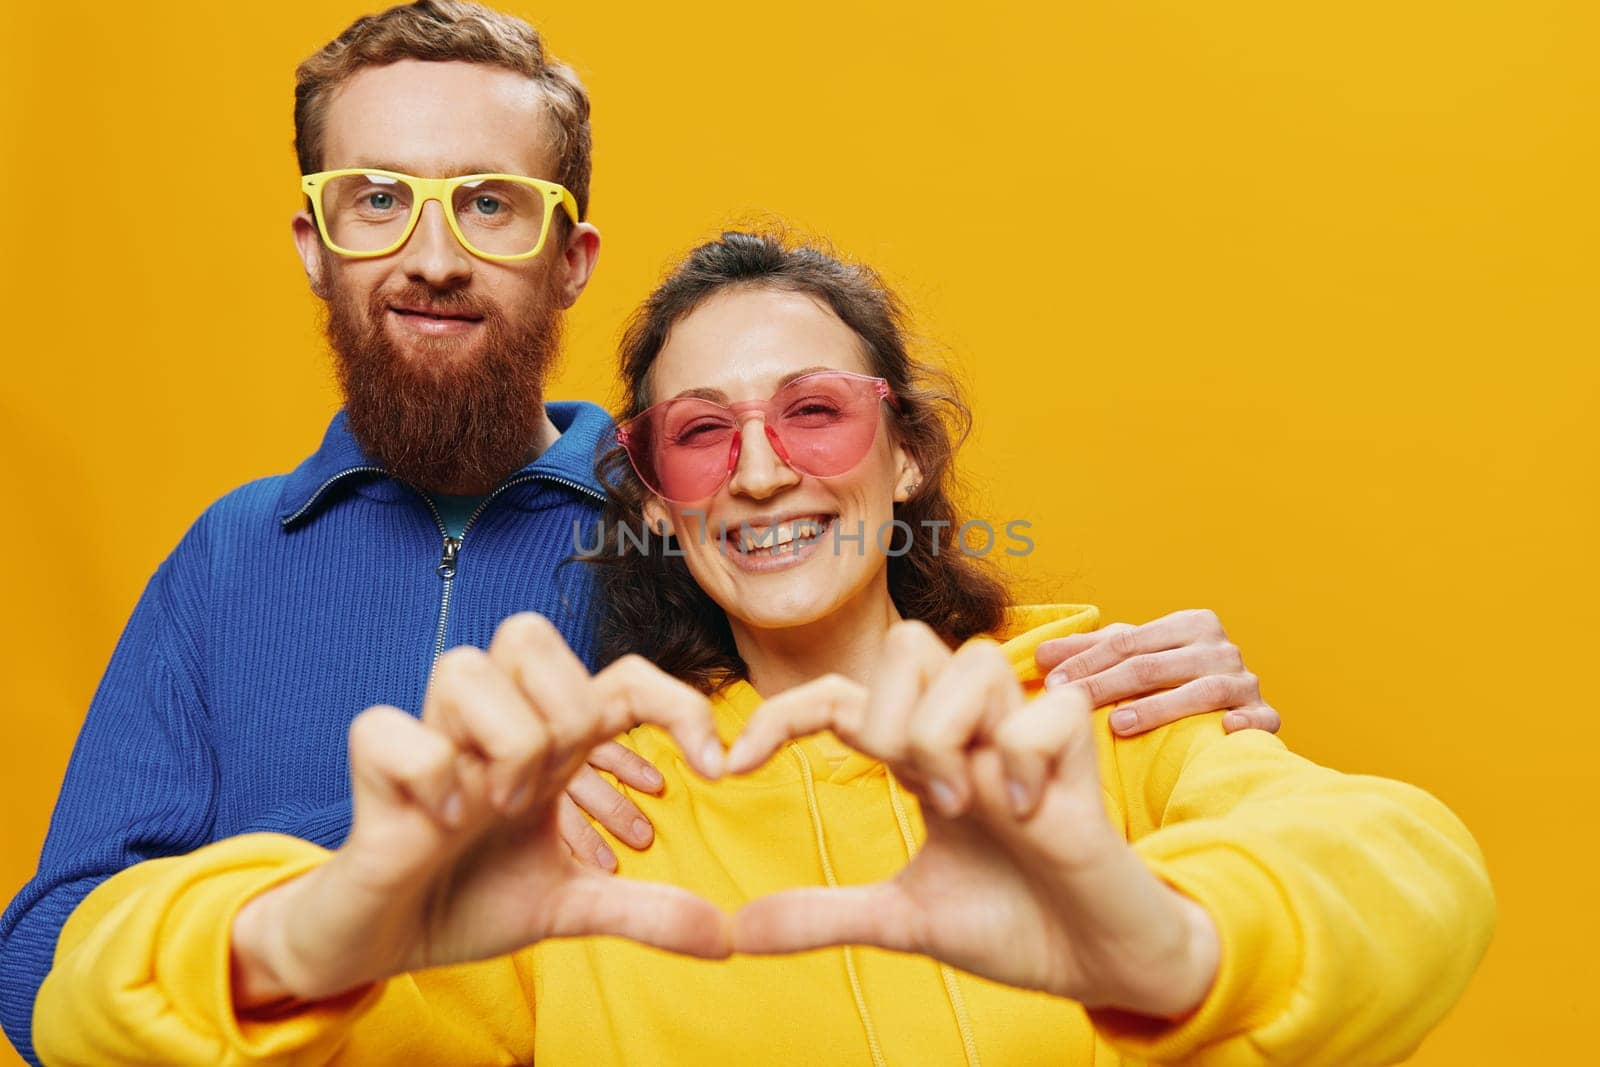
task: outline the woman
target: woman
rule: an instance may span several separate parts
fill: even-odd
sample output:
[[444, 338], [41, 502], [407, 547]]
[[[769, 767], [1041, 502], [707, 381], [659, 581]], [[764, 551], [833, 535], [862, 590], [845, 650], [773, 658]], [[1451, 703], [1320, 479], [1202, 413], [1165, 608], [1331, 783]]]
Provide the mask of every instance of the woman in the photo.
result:
[[[1006, 610], [1003, 588], [951, 544], [949, 400], [905, 354], [894, 300], [869, 271], [761, 236], [732, 234], [694, 251], [639, 312], [623, 349], [629, 396], [611, 518], [621, 554], [609, 561], [607, 641], [645, 648], [590, 677], [547, 622], [526, 614], [505, 622], [488, 651], [455, 649], [442, 660], [420, 722], [393, 708], [370, 708], [351, 727], [354, 828], [336, 854], [291, 838], [256, 834], [122, 874], [118, 895], [92, 896], [67, 925], [37, 1011], [82, 1019], [50, 1026], [61, 1062], [689, 1062], [1058, 1063], [1190, 1058], [1219, 1062], [1380, 1062], [1401, 1058], [1457, 998], [1488, 941], [1494, 909], [1480, 854], [1462, 825], [1434, 799], [1405, 785], [1318, 769], [1258, 730], [1226, 735], [1213, 714], [1124, 740], [1070, 687], [1041, 692], [1032, 654], [1040, 643], [1094, 626], [1088, 607]], [[668, 778], [660, 797], [632, 794], [661, 830], [654, 848], [623, 856], [620, 880], [573, 863], [559, 839], [555, 803], [594, 745], [632, 727], [627, 740]]]

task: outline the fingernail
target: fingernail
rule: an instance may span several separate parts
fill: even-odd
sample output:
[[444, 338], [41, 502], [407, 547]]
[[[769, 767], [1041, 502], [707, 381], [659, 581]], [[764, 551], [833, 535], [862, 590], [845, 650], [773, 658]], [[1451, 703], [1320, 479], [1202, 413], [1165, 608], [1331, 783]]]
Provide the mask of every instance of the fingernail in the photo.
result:
[[632, 823], [630, 829], [630, 836], [633, 842], [641, 847], [651, 840], [652, 831], [650, 824], [641, 818], [636, 818]]
[[448, 795], [441, 807], [441, 814], [444, 821], [448, 826], [455, 827], [459, 826], [462, 817], [463, 799], [459, 790], [455, 790]]
[[1130, 710], [1120, 710], [1112, 713], [1110, 720], [1113, 729], [1118, 732], [1125, 732], [1135, 727], [1138, 721], [1137, 713]]
[[615, 872], [618, 868], [618, 860], [612, 849], [602, 841], [596, 848], [596, 857], [600, 865], [608, 871]]
[[724, 763], [724, 757], [722, 745], [716, 738], [707, 741], [703, 747], [701, 757], [705, 774], [711, 778], [717, 778], [722, 774]]
[[647, 788], [652, 790], [659, 789], [664, 785], [664, 779], [661, 773], [657, 769], [652, 766], [647, 766], [642, 769], [641, 776]]
[[1044, 683], [1046, 688], [1054, 688], [1059, 686], [1067, 681], [1067, 674], [1063, 671], [1058, 670], [1049, 674], [1046, 678]]
[[1014, 813], [1020, 816], [1028, 809], [1028, 793], [1025, 787], [1019, 781], [1010, 780], [1007, 785], [1007, 789]]
[[954, 790], [944, 782], [935, 780], [929, 786], [931, 796], [940, 812], [947, 816], [952, 816], [956, 813], [957, 805], [957, 799]]

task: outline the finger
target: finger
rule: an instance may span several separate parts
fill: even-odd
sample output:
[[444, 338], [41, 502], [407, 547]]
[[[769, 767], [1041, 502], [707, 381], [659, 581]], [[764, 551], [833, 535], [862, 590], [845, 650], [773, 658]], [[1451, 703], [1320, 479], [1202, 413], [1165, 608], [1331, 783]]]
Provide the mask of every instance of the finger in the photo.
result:
[[1105, 639], [1109, 632], [1115, 632], [1115, 628], [1130, 628], [1128, 624], [1116, 623], [1096, 630], [1073, 634], [1041, 642], [1035, 652], [1036, 665], [1041, 672], [1047, 674], [1064, 661], [1092, 647]]
[[638, 655], [622, 656], [595, 676], [593, 682], [598, 713], [591, 739], [596, 744], [645, 722], [660, 726], [670, 732], [684, 754], [700, 775], [713, 780], [721, 775], [724, 764], [724, 748], [716, 732], [710, 702], [704, 693], [668, 675]]
[[611, 873], [617, 870], [618, 862], [614, 852], [584, 816], [569, 796], [564, 795], [557, 800], [557, 825], [562, 839], [577, 860]]
[[840, 888], [811, 888], [783, 891], [749, 902], [736, 913], [732, 922], [732, 947], [735, 952], [758, 955], [790, 953], [834, 945], [871, 945], [903, 952], [919, 952], [926, 941], [915, 908], [892, 882]]
[[[1076, 675], [1072, 666], [1074, 662], [1092, 664], [1096, 662], [1115, 663], [1119, 657], [1105, 648], [1112, 637], [1126, 633], [1132, 633], [1136, 628], [1130, 624], [1117, 622], [1109, 624], [1092, 631], [1059, 639], [1061, 648], [1052, 650], [1049, 668], [1036, 656], [1042, 670], [1049, 669], [1045, 682], [1047, 688], [1063, 684], [1081, 675], [1082, 667]], [[1098, 656], [1090, 657], [1089, 652], [1099, 650]], [[1057, 642], [1045, 642], [1041, 649]]]
[[593, 724], [597, 715], [589, 672], [567, 645], [564, 637], [551, 621], [537, 613], [523, 612], [506, 618], [498, 627], [489, 649], [490, 660], [513, 682], [549, 736], [540, 788], [541, 798], [564, 786], [579, 764], [588, 759], [590, 750], [613, 735], [594, 736]]
[[461, 823], [463, 802], [455, 770], [456, 748], [447, 737], [396, 707], [376, 706], [363, 711], [350, 723], [348, 747], [355, 797], [370, 789], [389, 802], [414, 802], [445, 827], [454, 828]]
[[731, 951], [728, 917], [716, 906], [680, 887], [621, 878], [610, 878], [583, 870], [565, 884], [551, 913], [558, 918], [548, 937], [619, 936], [681, 954], [710, 959], [725, 959]]
[[1254, 675], [1246, 673], [1234, 674], [1212, 674], [1189, 681], [1175, 688], [1123, 704], [1112, 712], [1109, 719], [1112, 729], [1121, 736], [1133, 736], [1192, 715], [1243, 707], [1258, 699], [1259, 693]]
[[585, 766], [579, 769], [569, 782], [566, 792], [568, 797], [616, 837], [636, 849], [648, 848], [653, 838], [651, 824], [640, 809], [622, 793], [589, 767]]
[[480, 754], [487, 766], [491, 802], [503, 813], [516, 813], [526, 809], [531, 801], [531, 777], [542, 766], [549, 743], [549, 734], [511, 678], [498, 669], [486, 653], [470, 645], [450, 649], [439, 658], [424, 704], [423, 719], [449, 736], [459, 748]]
[[1213, 674], [1235, 673], [1243, 666], [1236, 658], [1228, 656], [1219, 646], [1192, 645], [1165, 651], [1136, 655], [1092, 676], [1069, 683], [1082, 689], [1095, 707], [1103, 707], [1132, 698], [1141, 697]]
[[1257, 729], [1276, 734], [1281, 728], [1281, 718], [1276, 710], [1269, 705], [1259, 703], [1234, 709], [1224, 716], [1223, 723], [1225, 730], [1230, 733], [1246, 729]]
[[966, 765], [966, 750], [980, 735], [1022, 703], [1022, 693], [1011, 664], [997, 643], [981, 639], [961, 646], [927, 688], [909, 724], [909, 761], [942, 815], [952, 819], [964, 811], [972, 792]]
[[1061, 663], [1046, 680], [1047, 686], [1084, 679], [1104, 671], [1135, 656], [1164, 651], [1194, 644], [1231, 645], [1214, 612], [1199, 609], [1175, 612], [1137, 627], [1106, 627], [1108, 638]]
[[893, 624], [886, 637], [882, 660], [872, 680], [857, 738], [846, 738], [854, 747], [896, 769], [908, 768], [906, 759], [909, 743], [909, 725], [927, 687], [954, 655], [930, 627], [920, 621], [908, 620]]
[[995, 747], [1000, 754], [1009, 805], [1013, 816], [1026, 820], [1036, 810], [1050, 775], [1073, 740], [1090, 729], [1090, 707], [1087, 699], [1075, 686], [1044, 692], [1006, 716], [995, 729]]
[[660, 771], [652, 764], [634, 751], [615, 741], [608, 741], [593, 749], [589, 755], [588, 764], [596, 769], [609, 772], [621, 782], [641, 791], [654, 794], [659, 793], [664, 786], [664, 779]]
[[782, 744], [790, 740], [829, 729], [848, 739], [858, 732], [867, 697], [866, 688], [840, 675], [827, 675], [786, 691], [764, 702], [753, 714], [728, 752], [724, 770], [731, 774], [745, 773], [765, 763]]

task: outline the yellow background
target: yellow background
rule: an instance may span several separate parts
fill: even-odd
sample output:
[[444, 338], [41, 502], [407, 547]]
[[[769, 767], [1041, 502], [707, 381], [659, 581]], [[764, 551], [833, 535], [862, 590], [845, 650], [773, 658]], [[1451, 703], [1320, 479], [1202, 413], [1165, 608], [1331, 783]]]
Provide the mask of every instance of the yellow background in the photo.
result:
[[[1414, 1063], [1540, 1063], [1582, 1047], [1596, 951], [1594, 839], [1597, 456], [1600, 134], [1596, 5], [1552, 0], [1300, 3], [897, 3], [530, 4], [517, 2], [591, 87], [597, 144], [592, 216], [606, 236], [597, 279], [576, 310], [554, 396], [610, 400], [616, 329], [671, 256], [733, 219], [771, 211], [882, 267], [914, 305], [922, 331], [965, 370], [982, 428], [965, 457], [987, 517], [1031, 519], [1038, 550], [1020, 570], [1029, 595], [1098, 601], [1112, 619], [1141, 621], [1187, 605], [1216, 608], [1285, 718], [1288, 743], [1322, 763], [1419, 782], [1461, 813], [1485, 847], [1503, 908], [1496, 943], [1466, 998]], [[349, 1], [120, 5], [60, 0], [11, 8], [4, 71], [3, 408], [8, 546], [1, 624], [0, 898], [29, 877], [73, 738], [116, 637], [147, 576], [205, 504], [245, 479], [289, 469], [315, 446], [337, 399], [286, 221], [297, 205], [290, 118], [293, 65], [367, 8]]]

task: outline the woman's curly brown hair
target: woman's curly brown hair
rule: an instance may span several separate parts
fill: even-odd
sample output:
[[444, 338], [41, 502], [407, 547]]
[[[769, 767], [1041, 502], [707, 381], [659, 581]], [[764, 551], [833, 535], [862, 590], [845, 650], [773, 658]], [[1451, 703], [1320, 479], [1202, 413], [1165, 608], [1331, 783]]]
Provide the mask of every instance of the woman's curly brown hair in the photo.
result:
[[[888, 562], [889, 592], [902, 617], [924, 621], [951, 644], [998, 629], [1009, 601], [1004, 583], [984, 562], [950, 542], [962, 521], [952, 500], [956, 488], [953, 455], [970, 428], [970, 414], [948, 372], [916, 361], [907, 352], [904, 306], [875, 271], [808, 244], [792, 244], [772, 233], [729, 232], [690, 251], [629, 320], [620, 348], [620, 371], [627, 397], [619, 421], [630, 419], [652, 404], [652, 370], [673, 326], [715, 294], [732, 289], [768, 289], [807, 294], [825, 303], [859, 338], [872, 374], [885, 378], [900, 403], [887, 409], [890, 432], [920, 463], [921, 481], [909, 499], [895, 506], [895, 517], [911, 528], [910, 545], [898, 527]], [[599, 476], [609, 493], [595, 552], [582, 558], [600, 566], [603, 610], [600, 633], [603, 660], [631, 652], [641, 654], [669, 673], [710, 690], [747, 675], [725, 613], [698, 585], [680, 555], [663, 552], [668, 539], [651, 532], [642, 508], [648, 494], [620, 446], [612, 446], [599, 458]]]

